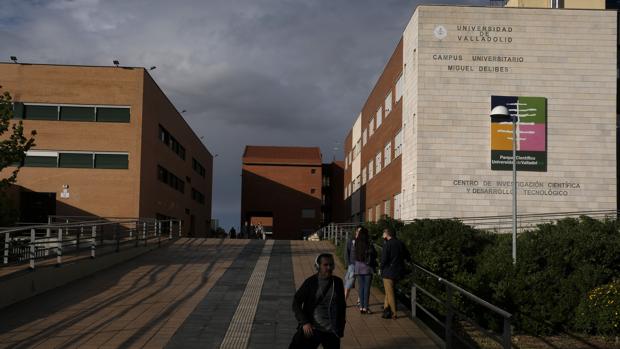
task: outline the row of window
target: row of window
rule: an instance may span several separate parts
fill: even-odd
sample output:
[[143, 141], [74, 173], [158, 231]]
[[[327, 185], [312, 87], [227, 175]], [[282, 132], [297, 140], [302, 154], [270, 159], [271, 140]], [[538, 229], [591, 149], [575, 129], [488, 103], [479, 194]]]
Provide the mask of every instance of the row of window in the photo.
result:
[[194, 171], [202, 177], [205, 178], [205, 168], [194, 158], [192, 158], [192, 167]]
[[158, 165], [158, 171], [157, 175], [159, 181], [166, 184], [172, 188], [184, 194], [185, 182], [168, 170], [160, 165]]
[[159, 139], [182, 159], [185, 160], [186, 152], [185, 148], [170, 134], [170, 132], [165, 129], [162, 125], [159, 125]]
[[86, 168], [109, 169], [128, 169], [128, 154], [124, 153], [83, 152], [42, 151], [28, 151], [22, 166], [27, 167], [67, 168]]
[[102, 106], [64, 105], [34, 104], [30, 104], [17, 102], [13, 104], [14, 118], [18, 119], [33, 120], [68, 121], [101, 122], [130, 123], [130, 107]]
[[194, 188], [193, 187], [191, 192], [192, 196], [192, 200], [193, 200], [203, 205], [205, 204], [205, 198], [204, 194]]
[[402, 84], [402, 73], [401, 76], [397, 79], [394, 90], [395, 97], [393, 101], [392, 96], [392, 91], [390, 90], [386, 96], [384, 104], [379, 106], [374, 116], [370, 120], [367, 128], [363, 129], [361, 139], [357, 140], [351, 152], [345, 159], [345, 167], [351, 164], [354, 159], [361, 153], [361, 147], [365, 146], [369, 139], [380, 126], [381, 126], [383, 118], [387, 118], [392, 110], [395, 103], [398, 103], [402, 97], [403, 93]]
[[383, 202], [383, 211], [381, 208], [381, 203], [377, 204], [374, 208], [374, 216], [373, 213], [373, 207], [369, 207], [368, 210], [367, 221], [379, 221], [382, 215], [391, 216], [391, 205], [393, 199], [394, 209], [394, 219], [401, 219], [401, 206], [402, 204], [401, 193], [397, 193], [393, 198], [389, 198]]
[[[392, 161], [392, 142], [391, 140], [385, 145], [384, 149], [376, 154], [375, 158], [370, 160], [367, 166], [363, 168], [360, 175], [356, 178], [352, 180], [352, 182], [345, 186], [345, 199], [353, 193], [368, 181], [369, 181]], [[402, 153], [402, 130], [400, 130], [394, 138], [394, 159], [398, 158]]]

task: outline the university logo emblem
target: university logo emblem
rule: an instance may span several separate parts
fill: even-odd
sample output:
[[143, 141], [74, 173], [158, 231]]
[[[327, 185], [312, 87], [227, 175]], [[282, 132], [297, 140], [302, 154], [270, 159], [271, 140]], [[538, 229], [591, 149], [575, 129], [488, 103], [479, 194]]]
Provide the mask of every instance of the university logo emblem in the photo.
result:
[[444, 26], [441, 25], [437, 25], [434, 30], [433, 32], [435, 37], [440, 40], [442, 40], [447, 37], [447, 33], [448, 33]]
[[506, 106], [510, 115], [505, 117], [495, 116], [491, 118], [491, 169], [512, 171], [513, 117], [516, 121], [517, 171], [530, 171], [547, 172], [547, 99], [542, 97], [493, 96], [491, 96], [491, 110], [497, 106]]

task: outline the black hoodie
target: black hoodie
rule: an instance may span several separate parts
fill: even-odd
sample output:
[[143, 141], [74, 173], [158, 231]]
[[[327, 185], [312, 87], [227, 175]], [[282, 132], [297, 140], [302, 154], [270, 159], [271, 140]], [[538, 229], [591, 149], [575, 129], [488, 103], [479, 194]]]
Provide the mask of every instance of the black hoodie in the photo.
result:
[[[316, 294], [319, 286], [318, 273], [308, 278], [307, 278], [295, 294], [292, 307], [300, 327], [308, 323], [314, 323], [313, 315], [317, 304]], [[336, 307], [336, 319], [333, 320], [333, 326], [336, 330], [336, 334], [343, 338], [346, 319], [346, 305], [344, 297], [344, 289], [342, 279], [335, 276], [331, 276], [334, 283], [334, 296], [331, 304]]]

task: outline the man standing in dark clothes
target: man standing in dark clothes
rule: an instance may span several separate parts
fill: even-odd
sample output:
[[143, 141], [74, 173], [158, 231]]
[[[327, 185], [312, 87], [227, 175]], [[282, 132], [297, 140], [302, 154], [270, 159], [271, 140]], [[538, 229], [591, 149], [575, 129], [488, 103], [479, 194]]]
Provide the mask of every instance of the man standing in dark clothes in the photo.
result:
[[404, 276], [405, 270], [405, 260], [410, 261], [411, 257], [404, 243], [396, 238], [394, 232], [390, 229], [384, 229], [383, 234], [384, 241], [381, 258], [381, 275], [383, 280], [385, 295], [383, 318], [388, 318], [397, 319], [397, 309], [394, 289], [397, 282]]
[[288, 349], [304, 349], [309, 348], [316, 349], [321, 344], [325, 349], [340, 348], [340, 338], [343, 338], [346, 319], [346, 304], [344, 298], [344, 289], [342, 279], [332, 275], [334, 268], [334, 259], [333, 255], [325, 253], [318, 256], [315, 261], [315, 266], [317, 270], [317, 274], [307, 278], [295, 294], [292, 306], [295, 316], [299, 323], [298, 328]]

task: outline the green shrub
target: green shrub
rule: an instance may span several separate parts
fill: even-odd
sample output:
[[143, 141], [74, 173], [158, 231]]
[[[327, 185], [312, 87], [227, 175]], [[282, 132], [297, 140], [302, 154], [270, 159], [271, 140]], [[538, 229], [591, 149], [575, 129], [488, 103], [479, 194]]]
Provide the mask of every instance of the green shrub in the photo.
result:
[[598, 334], [609, 336], [620, 336], [620, 278], [608, 284], [597, 287], [590, 291], [582, 300], [578, 307], [575, 322], [576, 328], [587, 333]]

